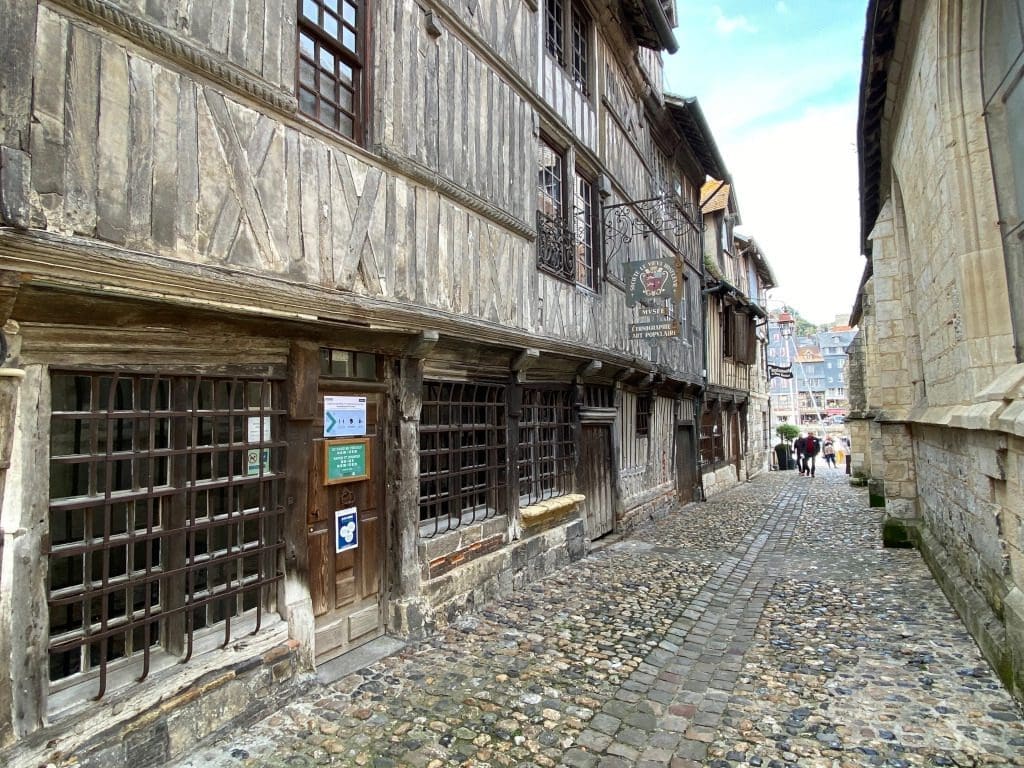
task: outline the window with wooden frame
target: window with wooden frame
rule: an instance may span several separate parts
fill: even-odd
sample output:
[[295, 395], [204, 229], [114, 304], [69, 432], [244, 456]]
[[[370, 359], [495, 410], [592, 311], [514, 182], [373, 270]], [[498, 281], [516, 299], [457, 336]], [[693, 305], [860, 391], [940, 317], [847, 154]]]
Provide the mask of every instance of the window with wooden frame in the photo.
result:
[[100, 698], [107, 689], [145, 678], [152, 669], [189, 660], [197, 651], [227, 644], [235, 633], [258, 631], [263, 613], [273, 607], [281, 551], [284, 480], [283, 404], [280, 383], [265, 377], [206, 376], [157, 372], [56, 371], [51, 375], [50, 486], [47, 579], [51, 700], [72, 695], [81, 682], [92, 698]]
[[420, 485], [419, 516], [421, 537], [428, 538], [505, 512], [502, 496], [505, 492], [507, 472], [507, 452], [506, 387], [499, 385], [458, 382], [428, 382], [424, 384], [420, 425]]
[[725, 460], [724, 439], [724, 435], [721, 425], [721, 412], [712, 408], [703, 412], [701, 417], [700, 440], [700, 457], [702, 465], [712, 465]]
[[734, 313], [731, 307], [723, 303], [720, 306], [719, 316], [720, 320], [720, 328], [722, 347], [722, 356], [726, 358], [732, 358], [734, 355], [735, 339], [735, 318]]
[[575, 457], [575, 447], [572, 428], [573, 402], [571, 389], [562, 388], [524, 388], [522, 395], [522, 408], [519, 422], [518, 451], [517, 461], [520, 505], [526, 505], [571, 492]]
[[367, 106], [366, 84], [367, 28], [368, 9], [366, 0], [299, 0], [298, 29], [298, 105], [301, 112], [334, 131], [358, 142], [364, 141]]
[[584, 93], [589, 95], [590, 89], [589, 81], [591, 66], [590, 30], [592, 25], [588, 14], [582, 3], [569, 0], [545, 0], [545, 47], [548, 54], [552, 56]]
[[595, 211], [596, 206], [594, 184], [589, 177], [577, 170], [569, 171], [569, 159], [545, 138], [540, 139], [538, 146], [537, 225], [538, 229], [538, 267], [544, 271], [594, 291], [598, 290], [600, 276], [597, 257]]

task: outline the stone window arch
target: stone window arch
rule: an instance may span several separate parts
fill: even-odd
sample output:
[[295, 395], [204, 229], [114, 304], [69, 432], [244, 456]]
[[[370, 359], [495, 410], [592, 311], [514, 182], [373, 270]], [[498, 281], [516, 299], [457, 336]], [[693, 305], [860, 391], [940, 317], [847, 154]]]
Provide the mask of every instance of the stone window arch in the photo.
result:
[[982, 15], [982, 55], [981, 76], [986, 120], [1006, 268], [1017, 362], [1024, 362], [1024, 226], [1022, 222], [1024, 207], [1024, 0], [986, 0]]

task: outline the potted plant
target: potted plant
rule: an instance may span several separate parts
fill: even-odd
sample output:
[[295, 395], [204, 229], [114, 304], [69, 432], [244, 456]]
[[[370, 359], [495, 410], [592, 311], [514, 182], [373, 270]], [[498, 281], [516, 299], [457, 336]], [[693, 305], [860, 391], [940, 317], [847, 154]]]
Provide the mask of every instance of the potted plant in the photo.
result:
[[795, 462], [792, 456], [792, 441], [800, 435], [800, 430], [796, 425], [788, 423], [782, 423], [777, 426], [776, 433], [781, 440], [775, 447], [778, 470], [786, 470], [795, 468]]

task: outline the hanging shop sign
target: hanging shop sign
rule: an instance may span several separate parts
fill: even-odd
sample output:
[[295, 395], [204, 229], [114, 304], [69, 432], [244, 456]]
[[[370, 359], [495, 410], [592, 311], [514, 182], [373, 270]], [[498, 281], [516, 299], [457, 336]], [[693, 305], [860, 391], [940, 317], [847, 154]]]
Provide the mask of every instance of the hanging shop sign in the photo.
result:
[[679, 335], [680, 325], [678, 321], [672, 320], [662, 320], [662, 321], [639, 323], [633, 323], [629, 325], [630, 339], [645, 339], [675, 337]]
[[648, 305], [659, 300], [679, 298], [682, 281], [681, 266], [678, 259], [654, 259], [650, 260], [624, 262], [627, 300], [627, 306]]
[[367, 396], [324, 396], [324, 413], [323, 438], [333, 438], [366, 435]]
[[351, 482], [370, 478], [371, 458], [371, 451], [368, 438], [329, 439], [324, 441], [323, 474], [323, 484], [328, 485]]
[[769, 364], [767, 367], [769, 379], [777, 378], [788, 379], [793, 379], [793, 373], [791, 369], [792, 364], [784, 366]]
[[351, 507], [335, 511], [336, 554], [358, 547], [358, 519], [356, 507]]

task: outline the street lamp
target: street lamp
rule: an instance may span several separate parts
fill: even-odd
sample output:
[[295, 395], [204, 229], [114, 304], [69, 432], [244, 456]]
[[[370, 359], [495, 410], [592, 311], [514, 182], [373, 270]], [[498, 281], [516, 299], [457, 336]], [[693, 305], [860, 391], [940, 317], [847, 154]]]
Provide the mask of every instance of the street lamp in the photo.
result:
[[790, 379], [790, 393], [793, 412], [794, 424], [799, 428], [800, 424], [799, 405], [797, 398], [799, 393], [796, 390], [796, 380], [795, 371], [793, 371], [793, 359], [790, 354], [790, 342], [792, 338], [795, 326], [795, 319], [787, 312], [784, 311], [780, 313], [777, 323], [782, 337], [783, 337], [787, 363], [793, 375]]

